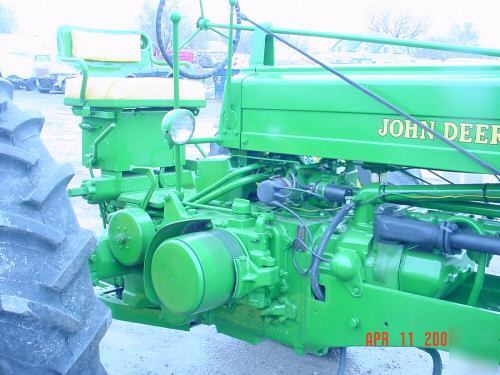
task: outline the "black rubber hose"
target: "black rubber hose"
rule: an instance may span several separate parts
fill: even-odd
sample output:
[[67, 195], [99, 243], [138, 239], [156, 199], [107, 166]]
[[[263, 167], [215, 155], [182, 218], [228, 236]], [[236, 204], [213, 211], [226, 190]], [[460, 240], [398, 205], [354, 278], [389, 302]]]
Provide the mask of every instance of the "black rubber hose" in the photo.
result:
[[375, 231], [376, 239], [380, 241], [395, 241], [416, 244], [423, 246], [437, 248], [446, 251], [459, 251], [463, 249], [496, 255], [500, 255], [500, 237], [478, 235], [473, 233], [464, 232], [460, 232], [456, 229], [451, 228], [443, 223], [440, 225], [436, 225], [419, 220], [398, 217], [387, 215], [377, 215], [375, 223]]
[[[164, 43], [166, 42], [162, 40], [161, 24], [166, 0], [160, 0], [157, 10], [156, 16], [155, 29], [158, 46], [163, 57], [171, 68], [173, 68], [173, 58], [169, 56]], [[226, 57], [223, 61], [218, 64], [211, 70], [205, 73], [191, 73], [181, 68], [179, 71], [180, 75], [186, 78], [196, 80], [209, 78], [221, 74], [221, 72], [227, 65], [228, 58]], [[233, 53], [236, 51], [240, 40], [241, 30], [236, 28], [233, 41]], [[240, 25], [242, 21], [240, 14], [241, 14], [239, 4], [237, 1], [235, 7], [237, 18], [237, 24]]]
[[433, 364], [433, 368], [432, 375], [441, 375], [442, 373], [442, 362], [441, 357], [438, 351], [438, 350], [431, 348], [418, 348], [421, 350], [427, 353], [431, 356]]
[[449, 236], [450, 243], [451, 247], [459, 249], [465, 249], [500, 256], [500, 237], [483, 236], [471, 233], [463, 233], [455, 233]]
[[323, 301], [325, 300], [325, 296], [319, 285], [319, 267], [321, 258], [330, 239], [333, 234], [338, 226], [353, 207], [354, 203], [350, 202], [343, 206], [341, 210], [337, 212], [335, 216], [334, 215], [322, 237], [317, 249], [315, 253], [316, 257], [314, 258], [311, 270], [311, 285], [313, 293], [316, 299]]

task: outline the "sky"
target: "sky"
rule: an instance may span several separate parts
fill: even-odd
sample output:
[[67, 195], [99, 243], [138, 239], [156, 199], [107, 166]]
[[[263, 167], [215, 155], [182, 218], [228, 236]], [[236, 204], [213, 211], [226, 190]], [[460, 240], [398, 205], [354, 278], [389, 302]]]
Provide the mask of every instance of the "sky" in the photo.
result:
[[[498, 16], [500, 9], [500, 0], [344, 0], [240, 0], [241, 11], [258, 22], [272, 22], [274, 26], [300, 28], [355, 33], [365, 33], [370, 14], [381, 8], [390, 8], [396, 12], [407, 13], [426, 20], [430, 25], [427, 36], [445, 35], [455, 23], [473, 22], [479, 33], [479, 44], [485, 47], [500, 48], [500, 39], [498, 29]], [[55, 33], [58, 26], [63, 24], [112, 29], [137, 28], [136, 20], [142, 9], [143, 0], [0, 0], [0, 2], [12, 8], [15, 13], [21, 32], [38, 35], [50, 46], [55, 45]], [[228, 0], [205, 0], [205, 13], [213, 22], [223, 22], [228, 19]], [[197, 5], [198, 0], [180, 0], [183, 7], [189, 9], [193, 19], [197, 18], [199, 13]], [[154, 5], [158, 1], [150, 0]]]

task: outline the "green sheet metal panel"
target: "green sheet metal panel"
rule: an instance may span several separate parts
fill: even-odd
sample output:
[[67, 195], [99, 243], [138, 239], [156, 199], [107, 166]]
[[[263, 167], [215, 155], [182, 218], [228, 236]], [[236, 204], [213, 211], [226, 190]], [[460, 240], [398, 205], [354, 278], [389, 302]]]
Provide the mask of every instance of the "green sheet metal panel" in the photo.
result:
[[[162, 110], [126, 110], [122, 111], [108, 111], [114, 118], [83, 117], [83, 122], [92, 125], [82, 129], [82, 163], [87, 166], [92, 152], [93, 146], [100, 134], [111, 124], [115, 124], [115, 128], [101, 141], [97, 148], [97, 157], [93, 167], [110, 171], [130, 171], [133, 166], [148, 167], [168, 167], [173, 166], [173, 149], [168, 147], [160, 128], [161, 121], [166, 112]], [[184, 152], [181, 159], [184, 164]]]
[[[240, 107], [237, 111], [240, 117], [241, 137], [241, 147], [246, 150], [263, 151], [365, 161], [369, 162], [481, 173], [487, 172], [459, 153], [420, 129], [391, 112], [386, 108], [333, 75], [316, 69], [278, 68], [262, 68], [251, 74], [235, 80], [235, 85], [241, 87]], [[348, 67], [340, 69], [350, 77], [392, 102], [485, 160], [496, 166], [500, 166], [500, 108], [497, 104], [500, 97], [500, 66], [412, 67]]]
[[[85, 105], [92, 108], [98, 108], [113, 109], [118, 108], [123, 109], [146, 108], [152, 108], [173, 109], [174, 105], [173, 99], [169, 100], [141, 99], [91, 99], [89, 100], [85, 100]], [[180, 103], [182, 108], [195, 109], [206, 107], [206, 100], [181, 100]], [[64, 100], [64, 104], [69, 106], [80, 107], [82, 106], [82, 102], [80, 98], [70, 98], [66, 97]]]

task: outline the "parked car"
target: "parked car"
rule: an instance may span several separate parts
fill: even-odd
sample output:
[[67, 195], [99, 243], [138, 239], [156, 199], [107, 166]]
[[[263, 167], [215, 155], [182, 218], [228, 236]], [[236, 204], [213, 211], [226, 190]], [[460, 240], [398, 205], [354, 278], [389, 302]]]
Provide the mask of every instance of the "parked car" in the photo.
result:
[[15, 89], [25, 88], [30, 91], [36, 89], [36, 79], [34, 71], [34, 64], [32, 60], [24, 55], [13, 53], [3, 53], [0, 57], [0, 76], [5, 78], [13, 84]]
[[44, 75], [39, 75], [36, 79], [39, 92], [44, 93], [64, 93], [67, 79], [75, 77], [77, 75], [77, 71], [68, 65], [57, 62], [56, 57], [51, 57], [50, 69], [48, 73]]
[[37, 78], [37, 85], [39, 92], [44, 93], [48, 93], [52, 92], [57, 93], [64, 93], [66, 86], [66, 79], [72, 78], [77, 75], [73, 73], [53, 73], [43, 77]]
[[64, 64], [58, 63], [55, 57], [46, 53], [37, 53], [33, 54], [12, 52], [10, 53], [5, 53], [0, 56], [0, 75], [8, 80], [13, 84], [15, 89], [20, 89], [25, 88], [28, 92], [37, 89], [42, 93], [55, 92], [64, 92], [66, 79], [76, 75], [76, 71]]

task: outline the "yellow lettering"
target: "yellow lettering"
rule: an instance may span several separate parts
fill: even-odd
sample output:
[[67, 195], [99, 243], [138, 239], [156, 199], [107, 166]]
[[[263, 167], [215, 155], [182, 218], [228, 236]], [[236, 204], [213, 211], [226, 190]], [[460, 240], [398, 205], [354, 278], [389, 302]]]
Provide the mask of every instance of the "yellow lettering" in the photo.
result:
[[415, 139], [418, 137], [417, 132], [418, 132], [418, 128], [417, 124], [414, 123], [409, 120], [405, 120], [405, 124], [406, 128], [405, 129], [405, 133], [404, 137], [406, 138], [410, 138]]
[[444, 122], [444, 136], [450, 140], [452, 140], [452, 141], [456, 139], [458, 135], [458, 129], [457, 125], [451, 122]]
[[388, 119], [383, 119], [383, 121], [382, 128], [378, 129], [378, 134], [383, 137], [385, 137], [387, 134], [388, 130], [388, 126], [390, 119], [386, 118]]
[[467, 123], [460, 123], [461, 130], [460, 134], [459, 141], [465, 143], [472, 143], [472, 138], [470, 134], [472, 127], [473, 129], [473, 124]]
[[478, 144], [487, 144], [488, 142], [488, 140], [486, 138], [486, 131], [489, 127], [489, 125], [485, 124], [477, 124], [476, 127], [475, 137], [475, 141], [474, 142]]
[[[396, 138], [401, 136], [403, 134], [404, 130], [403, 122], [400, 120], [396, 119], [391, 122], [389, 130], [391, 135]], [[397, 131], [396, 128], [396, 124], [397, 126]]]
[[497, 145], [495, 144], [500, 144], [500, 125], [492, 125], [492, 135], [491, 144]]
[[[434, 135], [428, 131], [422, 129], [420, 137], [420, 139], [425, 140], [427, 136], [430, 140], [432, 140], [434, 139]], [[422, 124], [434, 130], [435, 128], [436, 122], [434, 121], [426, 122], [428, 121], [421, 121]]]

